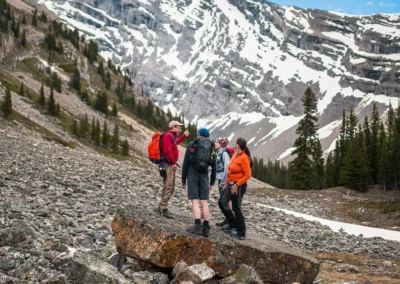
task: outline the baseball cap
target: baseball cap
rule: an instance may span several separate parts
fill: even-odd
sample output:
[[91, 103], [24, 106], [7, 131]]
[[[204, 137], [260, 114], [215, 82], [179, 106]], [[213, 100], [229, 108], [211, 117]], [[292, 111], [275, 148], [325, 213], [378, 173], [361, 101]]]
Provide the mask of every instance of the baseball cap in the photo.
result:
[[176, 126], [181, 126], [185, 125], [177, 121], [173, 120], [174, 121], [169, 122], [169, 128], [172, 128]]

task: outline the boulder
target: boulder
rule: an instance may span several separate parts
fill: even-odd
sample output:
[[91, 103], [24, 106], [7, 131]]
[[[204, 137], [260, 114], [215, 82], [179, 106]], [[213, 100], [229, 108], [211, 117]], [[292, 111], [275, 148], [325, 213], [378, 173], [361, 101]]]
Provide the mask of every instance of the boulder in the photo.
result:
[[204, 263], [202, 264], [198, 264], [190, 266], [185, 269], [179, 273], [176, 277], [173, 282], [178, 284], [180, 283], [191, 282], [195, 284], [199, 284], [214, 277], [215, 276], [215, 272], [205, 264]]
[[143, 271], [139, 272], [136, 272], [129, 276], [132, 278], [132, 282], [134, 283], [143, 284], [169, 284], [170, 282], [168, 275], [158, 272], [153, 272]]
[[74, 281], [74, 283], [102, 283], [119, 284], [132, 283], [119, 273], [118, 269], [105, 261], [103, 261], [95, 256], [88, 254], [77, 254], [68, 261], [67, 265], [63, 268], [63, 272], [65, 273], [68, 278]]
[[23, 241], [27, 238], [26, 237], [24, 233], [21, 229], [13, 227], [2, 229], [0, 231], [0, 247], [7, 246], [16, 246], [19, 242]]
[[230, 277], [225, 278], [218, 283], [223, 284], [230, 284], [234, 283], [239, 284], [263, 284], [263, 283], [260, 278], [256, 271], [251, 267], [247, 265], [243, 264], [242, 264], [235, 274]]
[[193, 225], [190, 217], [178, 216], [172, 220], [164, 218], [149, 208], [138, 206], [132, 206], [118, 211], [112, 222], [112, 228], [115, 239], [117, 251], [124, 255], [135, 258], [163, 267], [174, 268], [179, 261], [183, 260], [189, 265], [204, 263], [209, 267], [214, 270], [217, 275], [224, 278], [229, 276], [239, 269], [241, 264], [246, 264], [254, 268], [263, 282], [284, 283], [300, 282], [305, 283], [312, 283], [319, 271], [319, 263], [313, 258], [294, 249], [288, 248], [253, 232], [248, 232], [246, 241], [239, 241], [229, 237], [217, 228], [213, 228], [213, 234], [208, 238], [192, 235], [186, 230]]

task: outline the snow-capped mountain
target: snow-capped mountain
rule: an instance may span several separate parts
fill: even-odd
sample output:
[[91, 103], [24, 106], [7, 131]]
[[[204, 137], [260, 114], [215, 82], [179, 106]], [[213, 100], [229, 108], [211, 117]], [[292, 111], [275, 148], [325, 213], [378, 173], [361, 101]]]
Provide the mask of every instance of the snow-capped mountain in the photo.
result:
[[285, 7], [259, 0], [53, 0], [39, 0], [71, 27], [100, 42], [102, 56], [113, 61], [131, 72], [136, 85], [161, 107], [183, 115], [189, 120], [210, 128], [214, 137], [223, 135], [231, 138], [242, 136], [248, 139], [253, 153], [258, 157], [288, 159], [295, 136], [295, 130], [303, 111], [301, 98], [308, 85], [318, 95], [319, 137], [325, 150], [332, 149], [341, 124], [342, 108], [348, 109], [353, 105], [361, 119], [370, 114], [372, 102], [378, 102], [381, 113], [386, 110], [390, 102], [397, 108], [400, 89], [400, 15], [353, 16], [325, 11]]

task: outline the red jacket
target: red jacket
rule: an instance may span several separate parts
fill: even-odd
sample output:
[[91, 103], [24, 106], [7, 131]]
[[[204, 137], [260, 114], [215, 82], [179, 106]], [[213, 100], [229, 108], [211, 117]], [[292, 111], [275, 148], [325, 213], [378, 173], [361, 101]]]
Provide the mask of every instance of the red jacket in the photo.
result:
[[176, 139], [177, 133], [168, 130], [164, 136], [163, 135], [162, 144], [162, 155], [166, 158], [167, 162], [167, 164], [174, 165], [175, 165], [178, 160], [179, 156], [178, 144], [180, 144], [186, 137], [187, 136], [183, 134], [177, 138]]

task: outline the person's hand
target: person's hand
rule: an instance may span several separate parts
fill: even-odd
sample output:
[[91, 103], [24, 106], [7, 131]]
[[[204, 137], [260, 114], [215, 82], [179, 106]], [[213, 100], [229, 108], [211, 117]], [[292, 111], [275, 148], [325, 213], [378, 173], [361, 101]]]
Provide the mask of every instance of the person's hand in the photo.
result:
[[237, 186], [235, 183], [231, 188], [231, 194], [237, 194]]
[[189, 135], [189, 131], [187, 130], [185, 130], [184, 134], [187, 138]]
[[209, 190], [210, 192], [213, 188], [213, 186], [211, 185], [209, 185]]
[[176, 171], [177, 169], [177, 165], [175, 164], [171, 166], [172, 170]]
[[182, 188], [185, 189], [186, 189], [186, 184], [182, 184]]

